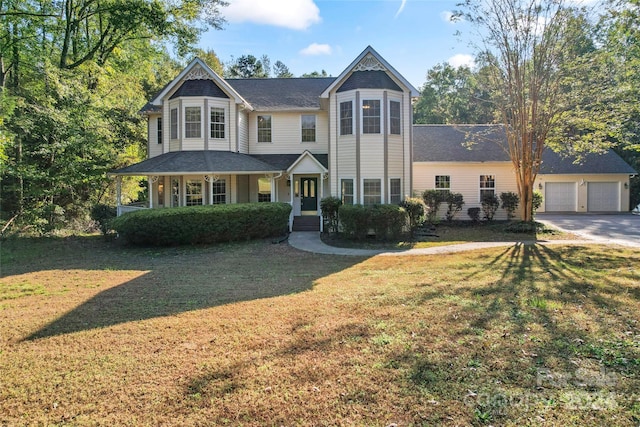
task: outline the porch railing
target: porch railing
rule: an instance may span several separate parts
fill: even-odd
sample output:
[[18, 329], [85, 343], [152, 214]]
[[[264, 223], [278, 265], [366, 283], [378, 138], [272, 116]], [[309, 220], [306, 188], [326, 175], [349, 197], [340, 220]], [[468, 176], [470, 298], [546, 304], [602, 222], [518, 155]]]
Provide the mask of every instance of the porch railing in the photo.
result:
[[148, 209], [148, 206], [144, 203], [131, 203], [133, 204], [125, 205], [121, 205], [117, 206], [117, 216], [121, 216], [122, 214], [139, 210]]

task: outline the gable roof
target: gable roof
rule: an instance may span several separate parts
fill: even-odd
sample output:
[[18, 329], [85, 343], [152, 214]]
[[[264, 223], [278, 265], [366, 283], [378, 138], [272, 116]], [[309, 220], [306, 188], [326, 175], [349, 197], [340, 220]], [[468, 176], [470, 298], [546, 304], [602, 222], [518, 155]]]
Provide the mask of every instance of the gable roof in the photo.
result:
[[319, 78], [262, 78], [240, 79], [227, 79], [226, 82], [239, 92], [256, 110], [270, 111], [283, 110], [316, 110], [320, 108], [320, 96], [326, 87], [336, 79], [332, 77], [326, 78]]
[[[156, 106], [161, 105], [163, 98], [181, 82], [184, 78], [188, 76], [190, 72], [196, 71], [199, 66], [203, 72], [196, 73], [199, 75], [194, 80], [204, 80], [211, 79], [216, 86], [231, 96], [236, 103], [241, 103], [246, 105], [250, 108], [249, 103], [232, 87], [227, 83], [204, 62], [199, 58], [195, 58], [167, 85], [157, 94], [154, 97], [147, 105]], [[149, 107], [145, 106], [143, 110]]]
[[313, 154], [306, 150], [301, 154], [255, 154], [250, 156], [269, 164], [278, 169], [285, 171], [289, 169], [306, 153], [311, 156], [321, 165], [326, 169], [328, 169], [328, 154]]
[[[510, 162], [510, 158], [500, 145], [506, 146], [506, 135], [502, 125], [413, 125], [413, 162]], [[581, 163], [575, 163], [575, 157], [565, 157], [548, 148], [543, 153], [542, 162], [539, 174], [636, 174], [635, 170], [629, 165], [616, 153], [611, 149], [603, 154], [587, 154]], [[473, 143], [468, 147], [469, 142]]]
[[382, 89], [387, 89], [401, 92], [402, 90], [389, 76], [386, 72], [379, 70], [373, 70], [371, 71], [354, 71], [338, 89], [337, 92], [341, 92], [356, 89], [365, 89], [369, 88]]
[[201, 79], [197, 80], [185, 80], [180, 87], [171, 95], [170, 99], [180, 97], [203, 96], [221, 98], [229, 98], [227, 94], [217, 85], [212, 80], [206, 79]]
[[327, 87], [321, 95], [322, 98], [328, 98], [331, 91], [343, 83], [349, 77], [352, 72], [359, 71], [355, 68], [364, 60], [374, 62], [375, 61], [391, 74], [399, 81], [410, 91], [411, 97], [419, 97], [419, 92], [413, 86], [370, 46], [368, 46], [334, 81], [331, 85]]

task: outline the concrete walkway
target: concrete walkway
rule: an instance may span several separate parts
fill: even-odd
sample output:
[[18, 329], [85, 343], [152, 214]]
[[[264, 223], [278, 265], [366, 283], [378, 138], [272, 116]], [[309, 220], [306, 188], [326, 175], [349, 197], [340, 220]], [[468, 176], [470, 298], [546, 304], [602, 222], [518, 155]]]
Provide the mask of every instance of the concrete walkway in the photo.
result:
[[453, 253], [485, 248], [504, 247], [514, 246], [518, 244], [531, 245], [537, 244], [541, 245], [592, 244], [596, 244], [600, 243], [590, 240], [560, 240], [538, 241], [516, 241], [494, 242], [474, 242], [451, 245], [393, 251], [345, 248], [334, 247], [327, 245], [321, 241], [319, 232], [313, 232], [292, 232], [289, 237], [288, 241], [291, 246], [295, 248], [303, 251], [321, 254], [355, 256], [369, 257], [378, 255], [391, 256], [425, 255]]

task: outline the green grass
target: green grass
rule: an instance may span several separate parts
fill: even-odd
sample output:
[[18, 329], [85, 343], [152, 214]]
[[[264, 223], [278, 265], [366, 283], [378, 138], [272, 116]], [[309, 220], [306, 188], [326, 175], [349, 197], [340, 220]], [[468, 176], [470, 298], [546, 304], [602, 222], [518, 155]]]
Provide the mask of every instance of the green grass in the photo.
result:
[[479, 425], [636, 426], [640, 420], [640, 267], [639, 251], [605, 246], [516, 246], [437, 256], [359, 258], [316, 255], [265, 242], [161, 249], [130, 248], [91, 237], [48, 239], [18, 239], [2, 242], [0, 295], [7, 295], [0, 304], [0, 425], [209, 425], [264, 426], [293, 425], [384, 426]]

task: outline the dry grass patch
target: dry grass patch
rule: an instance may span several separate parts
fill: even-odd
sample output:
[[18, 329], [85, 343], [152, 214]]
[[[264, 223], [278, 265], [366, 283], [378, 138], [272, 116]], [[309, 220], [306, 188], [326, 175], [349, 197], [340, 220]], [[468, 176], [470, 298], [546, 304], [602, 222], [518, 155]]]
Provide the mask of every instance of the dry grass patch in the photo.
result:
[[619, 248], [518, 246], [442, 256], [353, 258], [314, 255], [266, 242], [177, 249], [130, 249], [90, 239], [3, 242], [0, 292], [0, 424], [123, 425], [401, 425], [637, 425], [640, 420], [640, 334], [640, 253]]

